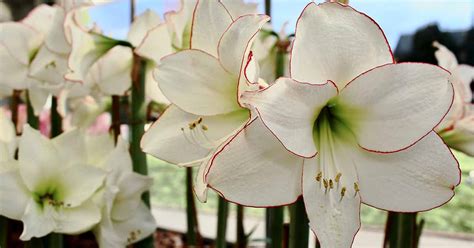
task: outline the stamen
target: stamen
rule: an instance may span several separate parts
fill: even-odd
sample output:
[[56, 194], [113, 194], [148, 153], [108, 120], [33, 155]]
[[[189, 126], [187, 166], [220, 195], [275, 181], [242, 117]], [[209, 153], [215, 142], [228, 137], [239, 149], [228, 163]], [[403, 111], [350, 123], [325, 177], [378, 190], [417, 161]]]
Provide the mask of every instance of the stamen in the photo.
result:
[[329, 185], [330, 189], [332, 189], [334, 185], [333, 186], [333, 181], [331, 178], [329, 181]]
[[328, 183], [327, 179], [323, 179], [323, 184], [326, 190], [328, 187]]
[[340, 179], [342, 175], [343, 174], [339, 172], [339, 173], [336, 174], [335, 178], [335, 182], [338, 183], [339, 183]]
[[203, 120], [201, 116], [197, 121], [197, 124], [200, 124], [202, 121]]
[[357, 192], [361, 191], [359, 190], [359, 186], [357, 182], [354, 182], [354, 186], [355, 194], [357, 194]]
[[341, 200], [344, 196], [346, 191], [346, 187], [342, 187], [341, 192]]
[[209, 128], [205, 125], [201, 125], [202, 130], [207, 131], [208, 129]]
[[321, 180], [322, 176], [322, 172], [319, 172], [315, 178], [317, 182], [318, 181], [319, 182]]

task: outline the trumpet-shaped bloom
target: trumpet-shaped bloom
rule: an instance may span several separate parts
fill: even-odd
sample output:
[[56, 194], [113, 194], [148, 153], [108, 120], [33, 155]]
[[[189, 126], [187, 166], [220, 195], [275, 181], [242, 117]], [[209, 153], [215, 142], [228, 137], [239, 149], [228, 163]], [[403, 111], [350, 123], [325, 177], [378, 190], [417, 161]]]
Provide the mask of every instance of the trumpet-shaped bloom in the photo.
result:
[[437, 42], [433, 44], [438, 49], [435, 54], [439, 65], [452, 73], [451, 80], [453, 84], [455, 92], [455, 97], [452, 107], [446, 117], [436, 129], [448, 146], [474, 157], [474, 111], [472, 103], [472, 93], [470, 87], [471, 82], [474, 80], [474, 67], [463, 64], [459, 65], [454, 54], [445, 47]]
[[[259, 29], [270, 18], [266, 16], [252, 14], [239, 17], [234, 21], [222, 3], [218, 1], [199, 1], [194, 13], [191, 45], [193, 49], [181, 51], [163, 58], [155, 71], [155, 77], [162, 92], [172, 103], [156, 122], [144, 135], [141, 144], [144, 151], [156, 157], [177, 165], [201, 165], [199, 172], [201, 175], [205, 172], [209, 155], [225, 140], [249, 120], [250, 111], [239, 104], [239, 92], [259, 86], [247, 83], [244, 73], [250, 51], [250, 46]], [[206, 184], [199, 175], [198, 186], [196, 190], [200, 199], [204, 201], [206, 197]]]
[[141, 200], [141, 195], [151, 187], [152, 183], [152, 178], [138, 174], [132, 171], [132, 162], [128, 151], [129, 149], [128, 144], [123, 139], [119, 138], [117, 145], [114, 149], [112, 137], [107, 134], [101, 136], [89, 137], [87, 146], [89, 151], [91, 163], [106, 171], [107, 175], [104, 186], [97, 194], [95, 199], [101, 207], [102, 211], [102, 218], [100, 223], [94, 228], [94, 232], [99, 243], [100, 247], [124, 247], [129, 244], [136, 242], [154, 233], [156, 226], [155, 220], [150, 211]]
[[7, 168], [0, 173], [0, 214], [12, 219], [21, 220], [24, 226], [20, 239], [28, 240], [34, 237], [41, 237], [53, 232], [71, 234], [76, 234], [89, 230], [100, 221], [100, 209], [92, 202], [92, 195], [102, 186], [105, 174], [102, 170], [92, 166], [87, 161], [87, 154], [81, 132], [77, 130], [63, 134], [54, 139], [50, 140], [44, 137], [37, 131], [25, 125], [19, 145], [18, 161], [11, 160], [1, 165]]
[[[260, 118], [255, 120], [244, 128], [215, 154], [206, 177], [208, 184], [228, 200], [246, 205], [262, 207], [290, 204], [302, 194], [311, 227], [323, 247], [350, 247], [360, 225], [360, 203], [391, 211], [410, 212], [429, 210], [445, 203], [454, 195], [453, 189], [460, 182], [460, 172], [457, 162], [447, 147], [433, 129], [448, 111], [453, 99], [453, 89], [448, 72], [436, 66], [416, 63], [394, 64], [391, 52], [381, 29], [372, 19], [348, 6], [332, 3], [317, 4], [309, 3], [297, 22], [297, 30], [291, 57], [291, 78], [281, 78], [266, 89], [245, 93], [241, 100], [254, 107]], [[261, 132], [264, 126], [270, 131]]]

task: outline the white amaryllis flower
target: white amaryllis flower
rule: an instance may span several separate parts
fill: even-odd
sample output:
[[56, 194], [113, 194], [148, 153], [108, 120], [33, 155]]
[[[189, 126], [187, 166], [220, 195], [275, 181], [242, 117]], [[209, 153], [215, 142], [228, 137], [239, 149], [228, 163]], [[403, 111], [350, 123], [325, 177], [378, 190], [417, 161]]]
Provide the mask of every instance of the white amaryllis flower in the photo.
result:
[[92, 202], [92, 197], [96, 190], [102, 185], [105, 175], [102, 170], [92, 166], [86, 162], [87, 155], [82, 134], [77, 130], [63, 134], [51, 140], [44, 137], [37, 131], [25, 125], [19, 145], [18, 161], [12, 160], [1, 165], [7, 168], [0, 175], [0, 214], [9, 218], [22, 221], [24, 226], [20, 239], [28, 240], [34, 237], [41, 237], [53, 232], [71, 234], [76, 234], [89, 230], [100, 221], [100, 209]]
[[17, 147], [17, 143], [16, 130], [14, 125], [8, 117], [3, 109], [0, 108], [0, 162], [4, 162], [8, 160], [13, 159]]
[[474, 105], [471, 103], [472, 99], [472, 93], [470, 87], [471, 82], [474, 80], [474, 67], [463, 64], [459, 65], [454, 54], [445, 47], [437, 42], [433, 44], [438, 49], [435, 53], [439, 65], [452, 73], [451, 80], [454, 86], [455, 94], [453, 105], [445, 119], [440, 124], [436, 129], [436, 130], [447, 144], [450, 147], [471, 156], [474, 156]]
[[156, 224], [149, 208], [145, 205], [141, 199], [141, 195], [151, 187], [153, 179], [139, 174], [132, 171], [132, 161], [129, 152], [128, 144], [120, 137], [115, 148], [112, 136], [108, 135], [99, 136], [89, 136], [87, 146], [90, 162], [103, 170], [107, 171], [107, 175], [104, 186], [93, 199], [101, 206], [102, 212], [102, 217], [101, 221], [93, 230], [100, 247], [124, 247], [130, 244], [138, 241], [154, 233], [156, 229]]
[[[281, 78], [274, 84], [263, 90], [245, 93], [241, 100], [254, 106], [260, 118], [248, 125], [218, 151], [213, 158], [206, 178], [209, 185], [230, 201], [245, 205], [260, 207], [285, 205], [296, 201], [302, 194], [311, 227], [323, 247], [350, 247], [354, 237], [360, 227], [360, 202], [382, 209], [399, 212], [414, 212], [428, 210], [444, 204], [454, 196], [453, 188], [460, 183], [460, 171], [456, 160], [441, 139], [433, 130], [447, 112], [452, 102], [453, 90], [448, 72], [436, 66], [418, 63], [394, 64], [389, 46], [381, 29], [372, 19], [348, 6], [332, 3], [317, 4], [309, 3], [298, 20], [291, 60], [291, 78]], [[265, 127], [272, 132], [261, 131]]]
[[143, 151], [163, 160], [179, 165], [197, 165], [201, 164], [197, 184], [195, 190], [200, 200], [205, 202], [206, 196], [206, 182], [202, 180], [207, 164], [207, 160], [220, 144], [249, 120], [250, 111], [239, 104], [239, 96], [242, 91], [259, 86], [248, 84], [244, 72], [252, 41], [263, 24], [269, 20], [267, 16], [254, 14], [242, 16], [233, 21], [226, 8], [218, 1], [199, 1], [194, 13], [191, 45], [192, 49], [179, 52], [163, 58], [155, 71], [155, 78], [158, 82], [161, 90], [172, 103], [149, 130], [144, 135], [141, 143]]

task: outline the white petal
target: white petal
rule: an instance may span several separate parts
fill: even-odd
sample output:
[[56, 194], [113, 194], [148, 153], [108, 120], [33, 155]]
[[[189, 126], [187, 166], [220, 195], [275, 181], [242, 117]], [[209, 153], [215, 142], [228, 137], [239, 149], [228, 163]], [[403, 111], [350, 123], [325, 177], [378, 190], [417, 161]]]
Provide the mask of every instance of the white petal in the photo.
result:
[[77, 129], [76, 129], [63, 133], [51, 140], [56, 149], [56, 154], [53, 155], [59, 160], [65, 165], [69, 163], [85, 163], [87, 160], [86, 146], [85, 144], [84, 137], [85, 133]]
[[114, 220], [124, 220], [130, 217], [133, 213], [137, 211], [138, 205], [142, 202], [141, 197], [144, 192], [149, 190], [153, 183], [153, 179], [147, 176], [144, 176], [137, 173], [127, 173], [121, 180], [118, 186], [120, 190], [116, 196], [112, 210], [111, 215]]
[[6, 47], [7, 51], [16, 59], [21, 63], [27, 66], [34, 55], [34, 54], [40, 45], [42, 41], [42, 35], [38, 32], [29, 26], [22, 23], [13, 22], [0, 23], [0, 44]]
[[433, 41], [433, 46], [438, 49], [435, 53], [435, 56], [437, 60], [439, 65], [444, 68], [451, 71], [457, 68], [458, 64], [456, 57], [451, 51], [441, 44], [439, 42], [435, 41], [434, 43]]
[[411, 147], [401, 152], [386, 154], [381, 154], [369, 152], [360, 149], [354, 159], [357, 169], [360, 182], [360, 193], [363, 202], [375, 207], [392, 211], [403, 212], [415, 212], [428, 210], [439, 206], [450, 200], [454, 195], [453, 188], [460, 183], [460, 172], [458, 163], [450, 151], [436, 133], [432, 132], [430, 134]]
[[96, 166], [100, 166], [114, 148], [115, 147], [113, 138], [109, 133], [101, 135], [88, 135], [86, 138], [86, 144], [88, 164]]
[[21, 241], [25, 241], [29, 240], [33, 237], [42, 237], [54, 231], [57, 226], [52, 214], [53, 210], [49, 207], [42, 208], [41, 206], [36, 203], [34, 199], [30, 199], [27, 206], [24, 214], [21, 220], [23, 223], [23, 231], [20, 237]]
[[71, 71], [65, 76], [68, 80], [82, 82], [86, 76], [88, 71], [93, 64], [104, 54], [111, 48], [116, 45], [117, 41], [102, 35], [96, 33], [90, 32], [86, 32], [80, 28], [76, 27], [71, 29], [72, 43], [72, 49], [69, 57], [68, 64]]
[[42, 34], [45, 38], [52, 28], [53, 21], [56, 10], [56, 8], [60, 9], [59, 6], [54, 7], [46, 4], [41, 4], [29, 12], [29, 14], [20, 22], [26, 24]]
[[143, 57], [147, 58], [151, 60], [155, 63], [159, 63], [161, 58], [172, 53], [173, 51], [171, 44], [171, 38], [166, 25], [165, 24], [161, 24], [150, 30], [146, 35], [143, 40], [135, 50], [135, 53]]
[[387, 152], [397, 151], [406, 148], [419, 140], [437, 126], [448, 111], [452, 103], [454, 94], [452, 85], [449, 81], [450, 76], [448, 72], [436, 66], [419, 63], [401, 63], [381, 66], [362, 74], [341, 91], [339, 98], [340, 112], [336, 111], [335, 115], [346, 122], [356, 136], [360, 145], [369, 150]]
[[[138, 208], [134, 213], [133, 217], [123, 222], [115, 222], [115, 229], [117, 234], [121, 237], [126, 238], [130, 238], [130, 242], [127, 244], [134, 243], [147, 237], [155, 232], [157, 227], [155, 220], [148, 207], [143, 203], [141, 203]], [[134, 232], [135, 235], [130, 234]]]
[[240, 109], [237, 100], [237, 79], [222, 68], [218, 60], [210, 55], [198, 50], [187, 50], [166, 57], [161, 61], [154, 73], [156, 79], [162, 92], [170, 101], [189, 113], [205, 115], [211, 115], [227, 113]]
[[39, 50], [32, 62], [30, 68], [29, 75], [34, 78], [45, 83], [59, 86], [65, 82], [64, 75], [68, 69], [67, 64], [68, 56], [55, 53], [49, 50], [46, 46], [42, 46]]
[[306, 6], [297, 23], [295, 40], [293, 45], [291, 57], [291, 76], [295, 80], [317, 84], [332, 80], [339, 88], [343, 87], [355, 77], [361, 73], [377, 66], [393, 62], [391, 51], [387, 41], [380, 27], [369, 17], [347, 6], [336, 3], [327, 3], [319, 4], [311, 3]]
[[19, 170], [24, 182], [30, 191], [34, 192], [40, 188], [45, 183], [57, 177], [58, 169], [61, 168], [60, 160], [56, 159], [57, 150], [56, 149], [52, 142], [40, 134], [39, 131], [33, 129], [26, 124], [23, 128], [23, 133], [19, 145]]
[[28, 86], [27, 73], [28, 75], [28, 66], [22, 63], [10, 54], [6, 47], [0, 43], [0, 61], [3, 61], [0, 64], [0, 73], [3, 77], [0, 77], [0, 84], [10, 88], [15, 89], [21, 90], [27, 88]]
[[[4, 172], [0, 172], [0, 215], [6, 216], [6, 217], [11, 219], [20, 220], [24, 213], [30, 197], [30, 193], [24, 184], [20, 175], [18, 169], [14, 169]], [[5, 162], [7, 163], [11, 163], [14, 165], [8, 165], [0, 164], [1, 167], [8, 166], [13, 166], [17, 167], [16, 162]]]
[[141, 141], [141, 146], [143, 151], [156, 157], [174, 164], [188, 163], [197, 160], [205, 158], [209, 152], [219, 145], [222, 139], [224, 139], [240, 128], [248, 119], [249, 115], [247, 111], [238, 111], [223, 115], [211, 116], [202, 117], [202, 124], [207, 126], [207, 130], [202, 130], [202, 125], [198, 125], [191, 132], [189, 125], [198, 120], [200, 116], [190, 114], [181, 110], [174, 105], [170, 105], [168, 108], [144, 135]]
[[133, 54], [130, 48], [121, 46], [115, 46], [96, 61], [90, 69], [86, 78], [86, 81], [92, 82], [97, 85], [103, 94], [108, 95], [122, 95], [131, 87], [131, 75]]
[[235, 75], [240, 75], [241, 70], [245, 67], [244, 61], [248, 56], [251, 43], [260, 29], [270, 18], [265, 15], [248, 15], [246, 16], [242, 16], [235, 20], [228, 28], [222, 36], [218, 46], [218, 51], [219, 59], [226, 70]]
[[88, 231], [95, 225], [100, 222], [101, 216], [100, 209], [90, 200], [85, 202], [81, 205], [77, 207], [73, 208], [63, 208], [60, 213], [59, 218], [56, 219], [57, 225], [55, 232], [59, 233], [72, 234], [79, 234]]
[[474, 82], [474, 67], [469, 65], [464, 64], [460, 64], [462, 65], [459, 65], [456, 72], [459, 79], [461, 81], [463, 90], [464, 94], [464, 101], [468, 103], [472, 101], [472, 91], [470, 86], [472, 82], [473, 80]]
[[303, 157], [313, 157], [317, 153], [313, 136], [313, 127], [320, 110], [326, 105], [329, 100], [337, 95], [337, 89], [335, 85], [329, 81], [325, 84], [320, 85], [298, 82], [288, 78], [280, 78], [272, 85], [263, 90], [254, 92], [248, 92], [241, 97], [241, 101], [249, 104], [255, 107], [263, 122], [289, 151]]
[[130, 28], [127, 39], [136, 48], [143, 40], [147, 34], [147, 32], [159, 25], [161, 22], [160, 17], [153, 11], [148, 9], [143, 13], [135, 18]]
[[37, 117], [42, 112], [48, 99], [50, 99], [50, 92], [46, 89], [40, 88], [38, 84], [36, 84], [30, 86], [28, 94], [29, 94], [29, 99], [34, 111], [34, 113]]
[[198, 1], [196, 8], [194, 12], [191, 37], [191, 48], [202, 50], [216, 57], [219, 55], [217, 50], [219, 41], [222, 35], [231, 24], [233, 20], [228, 11], [220, 1], [216, 0], [212, 0], [208, 1]]
[[102, 186], [106, 173], [102, 170], [95, 167], [77, 164], [70, 166], [62, 171], [60, 178], [55, 179], [60, 182], [57, 189], [60, 196], [65, 205], [73, 208], [78, 206], [84, 202], [88, 199]]
[[168, 105], [170, 104], [170, 102], [163, 94], [158, 86], [158, 84], [155, 80], [153, 76], [153, 71], [156, 65], [152, 62], [150, 60], [147, 64], [146, 72], [145, 93], [148, 99], [152, 101], [154, 101], [161, 104]]
[[443, 131], [439, 133], [444, 141], [449, 147], [457, 150], [474, 157], [474, 114], [470, 114], [463, 119], [455, 123], [453, 128], [450, 130]]
[[206, 175], [208, 171], [210, 163], [210, 158], [204, 161], [200, 164], [199, 163], [199, 168], [196, 177], [193, 189], [195, 194], [199, 201], [204, 203], [207, 202], [207, 198], [208, 186], [206, 178]]
[[259, 119], [257, 119], [241, 131], [225, 146], [215, 154], [213, 160], [206, 178], [209, 186], [218, 192], [223, 197], [229, 201], [244, 205], [258, 207], [264, 207], [284, 205], [294, 202], [301, 194], [301, 180], [303, 159], [288, 152], [278, 141], [265, 127]]
[[239, 17], [240, 16], [248, 14], [254, 14], [258, 13], [258, 3], [252, 2], [246, 2], [242, 0], [220, 0], [223, 4], [228, 10], [230, 14], [234, 19]]
[[45, 46], [52, 51], [57, 53], [66, 55], [70, 53], [71, 47], [67, 40], [65, 31], [66, 27], [65, 22], [66, 22], [65, 18], [66, 18], [64, 9], [59, 7], [60, 6], [55, 6], [56, 12], [55, 10], [54, 16], [52, 22], [52, 26], [49, 33], [45, 38]]
[[[347, 248], [351, 247], [354, 238], [360, 227], [360, 196], [354, 192], [353, 188], [347, 188], [343, 197], [341, 197], [341, 192], [342, 188], [337, 182], [333, 189], [325, 189], [320, 181], [316, 181], [315, 177], [319, 172], [318, 167], [321, 166], [319, 154], [317, 157], [305, 160], [303, 176], [303, 196], [306, 210], [310, 223], [310, 227], [315, 233], [322, 247], [330, 247]], [[340, 182], [343, 186], [351, 173], [344, 169]], [[348, 187], [353, 187], [351, 181]], [[334, 166], [326, 164], [325, 166]], [[350, 162], [350, 160], [345, 161]]]
[[176, 11], [171, 11], [164, 14], [166, 22], [170, 31], [172, 35], [172, 43], [176, 50], [180, 50], [189, 48], [190, 38], [192, 19], [192, 12], [194, 11], [197, 1], [198, 0], [181, 0], [181, 6], [180, 10]]

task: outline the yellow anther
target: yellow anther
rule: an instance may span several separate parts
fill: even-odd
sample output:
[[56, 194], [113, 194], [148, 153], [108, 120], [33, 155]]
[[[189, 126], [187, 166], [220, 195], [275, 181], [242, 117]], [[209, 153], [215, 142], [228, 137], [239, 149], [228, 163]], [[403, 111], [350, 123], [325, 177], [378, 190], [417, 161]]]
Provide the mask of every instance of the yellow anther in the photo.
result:
[[329, 185], [330, 189], [332, 189], [334, 185], [333, 186], [333, 181], [331, 178], [329, 181]]
[[180, 128], [182, 132], [183, 130], [184, 132], [184, 128]]
[[338, 183], [339, 182], [342, 175], [342, 173], [337, 173], [335, 177], [335, 182]]
[[327, 179], [323, 179], [323, 184], [326, 189], [328, 188], [328, 183]]
[[354, 182], [354, 189], [356, 193], [359, 192], [359, 186], [357, 182]]
[[191, 130], [195, 128], [196, 127], [196, 123], [194, 122], [189, 124], [189, 129], [191, 129]]
[[202, 121], [203, 120], [201, 116], [197, 121], [197, 124], [200, 124]]
[[209, 128], [205, 125], [201, 125], [202, 130], [207, 131], [208, 129]]
[[316, 181], [320, 181], [322, 177], [322, 172], [319, 172], [316, 177], [315, 176]]
[[341, 192], [341, 198], [344, 197], [346, 191], [346, 187], [342, 187]]

